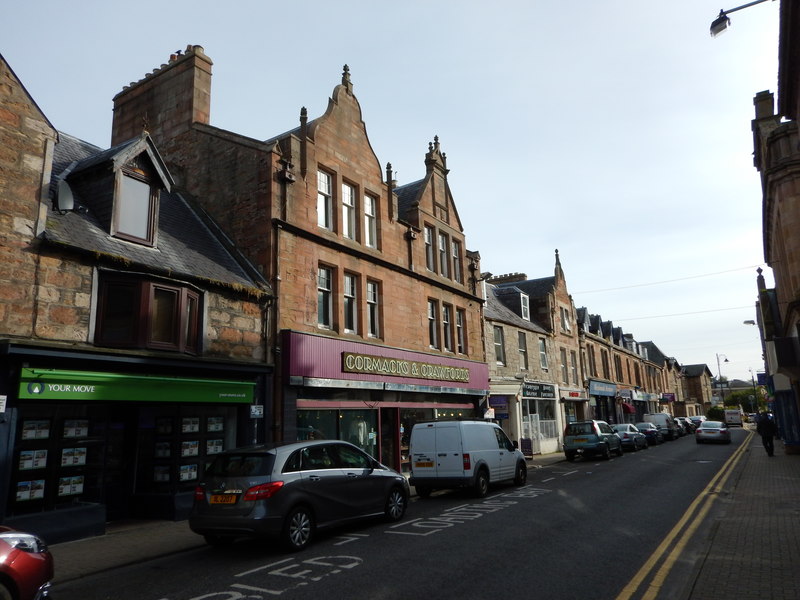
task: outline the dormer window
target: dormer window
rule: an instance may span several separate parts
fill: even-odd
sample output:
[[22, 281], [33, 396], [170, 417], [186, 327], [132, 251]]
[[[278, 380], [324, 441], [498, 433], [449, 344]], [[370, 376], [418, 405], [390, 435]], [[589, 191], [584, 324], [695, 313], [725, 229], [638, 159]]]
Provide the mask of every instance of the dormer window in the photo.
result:
[[114, 208], [112, 234], [116, 237], [137, 243], [153, 246], [155, 242], [155, 237], [158, 190], [150, 185], [143, 172], [137, 169], [133, 170], [125, 169], [117, 172], [117, 183], [114, 201]]
[[530, 315], [529, 296], [526, 294], [522, 293], [520, 294], [521, 308], [521, 315], [524, 320], [530, 321]]

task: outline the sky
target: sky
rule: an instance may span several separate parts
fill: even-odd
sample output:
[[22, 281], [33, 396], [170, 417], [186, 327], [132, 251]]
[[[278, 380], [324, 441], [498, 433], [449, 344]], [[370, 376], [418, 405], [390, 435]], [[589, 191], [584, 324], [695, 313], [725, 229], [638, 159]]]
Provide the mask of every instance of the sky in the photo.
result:
[[2, 54], [55, 128], [105, 148], [110, 144], [113, 95], [168, 61], [170, 53], [200, 44], [213, 62], [211, 125], [263, 140], [298, 126], [301, 107], [307, 107], [310, 120], [322, 115], [347, 63], [373, 149], [381, 165], [391, 162], [400, 186], [422, 178], [428, 143], [438, 136], [450, 170], [448, 179], [470, 250], [480, 251], [483, 271], [499, 274], [521, 272], [534, 279], [553, 275], [557, 249], [574, 302], [685, 364], [707, 364], [712, 374], [747, 380], [764, 369], [758, 328], [744, 323], [755, 318], [757, 268], [763, 268], [768, 287], [773, 285], [771, 270], [764, 264], [760, 177], [753, 165], [753, 96], [764, 89], [777, 94], [778, 2], [772, 0], [730, 14], [731, 28], [718, 38], [710, 38], [709, 25], [719, 12], [747, 3], [720, 6], [720, 0], [504, 0], [486, 1], [262, 0], [121, 3], [104, 0], [3, 0]]

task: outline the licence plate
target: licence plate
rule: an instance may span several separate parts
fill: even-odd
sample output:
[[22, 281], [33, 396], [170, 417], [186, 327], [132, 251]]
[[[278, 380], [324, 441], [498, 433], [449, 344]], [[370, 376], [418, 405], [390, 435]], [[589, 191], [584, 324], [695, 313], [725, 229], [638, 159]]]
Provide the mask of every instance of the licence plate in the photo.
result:
[[575, 438], [574, 441], [576, 443], [585, 443], [589, 440], [585, 438]]
[[227, 494], [221, 495], [217, 494], [210, 497], [210, 504], [235, 504], [237, 500], [237, 496], [234, 494]]
[[414, 463], [415, 468], [431, 468], [434, 466], [432, 461], [419, 461]]

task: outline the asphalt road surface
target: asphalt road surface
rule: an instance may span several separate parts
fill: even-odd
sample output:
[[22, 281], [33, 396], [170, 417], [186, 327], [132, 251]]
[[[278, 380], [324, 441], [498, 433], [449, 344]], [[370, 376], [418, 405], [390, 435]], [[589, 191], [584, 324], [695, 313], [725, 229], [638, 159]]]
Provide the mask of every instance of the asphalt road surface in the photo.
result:
[[[485, 499], [477, 499], [467, 491], [437, 492], [427, 499], [414, 498], [403, 521], [394, 524], [373, 520], [322, 534], [302, 553], [286, 553], [272, 542], [243, 541], [222, 549], [205, 547], [55, 586], [52, 595], [57, 600], [243, 600], [320, 598], [326, 600], [439, 599], [534, 598], [538, 600], [679, 598], [689, 582], [714, 516], [712, 507], [690, 522], [685, 516], [709, 490], [728, 466], [747, 432], [735, 428], [731, 445], [697, 445], [691, 436], [609, 460], [580, 459], [530, 471], [526, 486], [496, 486]], [[659, 568], [663, 575], [647, 597], [638, 585]], [[667, 556], [667, 542], [674, 551], [671, 560]], [[721, 488], [712, 494], [723, 497]]]

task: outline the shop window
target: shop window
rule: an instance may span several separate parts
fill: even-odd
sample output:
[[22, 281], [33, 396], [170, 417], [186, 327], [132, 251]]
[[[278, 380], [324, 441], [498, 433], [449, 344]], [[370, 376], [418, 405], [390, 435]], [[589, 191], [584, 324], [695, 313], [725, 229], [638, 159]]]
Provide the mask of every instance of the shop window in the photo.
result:
[[102, 346], [155, 349], [196, 354], [200, 352], [200, 296], [197, 291], [186, 287], [162, 282], [122, 277], [106, 277], [101, 282], [98, 303], [95, 343]]

